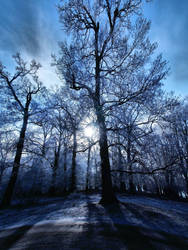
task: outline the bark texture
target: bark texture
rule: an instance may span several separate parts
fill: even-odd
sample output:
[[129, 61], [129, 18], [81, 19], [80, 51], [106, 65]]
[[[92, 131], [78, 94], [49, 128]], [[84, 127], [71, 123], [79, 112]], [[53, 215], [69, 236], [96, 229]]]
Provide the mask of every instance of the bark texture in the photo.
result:
[[3, 197], [2, 204], [0, 204], [4, 207], [9, 206], [11, 202], [12, 197], [14, 190], [15, 185], [17, 180], [18, 174], [20, 167], [20, 163], [24, 145], [25, 135], [27, 127], [28, 121], [28, 110], [25, 110], [24, 115], [22, 127], [20, 133], [19, 139], [17, 144], [16, 153], [14, 160], [13, 166], [11, 174], [10, 179], [9, 181]]

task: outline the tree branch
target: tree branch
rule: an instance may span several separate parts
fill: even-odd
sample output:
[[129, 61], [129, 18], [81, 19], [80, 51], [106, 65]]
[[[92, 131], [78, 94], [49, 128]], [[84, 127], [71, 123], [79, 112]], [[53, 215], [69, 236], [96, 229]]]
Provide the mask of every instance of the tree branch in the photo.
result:
[[118, 172], [122, 173], [135, 174], [148, 175], [152, 175], [159, 171], [164, 171], [168, 169], [168, 168], [172, 166], [179, 161], [177, 159], [172, 162], [168, 164], [164, 167], [154, 169], [151, 171], [141, 172], [143, 171], [137, 171], [121, 170], [111, 170], [111, 172]]

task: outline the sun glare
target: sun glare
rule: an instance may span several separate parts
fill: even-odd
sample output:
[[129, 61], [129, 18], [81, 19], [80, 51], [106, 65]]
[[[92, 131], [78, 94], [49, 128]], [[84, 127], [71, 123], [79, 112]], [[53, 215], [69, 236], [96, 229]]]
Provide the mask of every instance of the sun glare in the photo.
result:
[[90, 126], [89, 126], [85, 128], [84, 131], [85, 136], [91, 138], [94, 134], [94, 128], [93, 128]]

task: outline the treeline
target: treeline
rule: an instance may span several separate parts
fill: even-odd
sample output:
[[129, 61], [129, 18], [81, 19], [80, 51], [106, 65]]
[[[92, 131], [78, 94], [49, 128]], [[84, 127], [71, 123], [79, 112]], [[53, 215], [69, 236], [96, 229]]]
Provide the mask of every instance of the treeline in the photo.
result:
[[58, 55], [53, 57], [53, 67], [56, 67], [57, 73], [62, 81], [62, 85], [53, 89], [46, 89], [37, 77], [41, 65], [34, 61], [26, 63], [18, 53], [14, 57], [16, 66], [13, 72], [6, 69], [4, 64], [0, 63], [0, 94], [1, 98], [0, 123], [0, 151], [1, 155], [0, 164], [0, 188], [2, 207], [10, 204], [13, 197], [22, 197], [48, 194], [53, 195], [60, 195], [78, 190], [101, 190], [102, 197], [100, 202], [105, 203], [118, 202], [113, 190], [129, 193], [147, 193], [171, 198], [188, 197], [188, 126], [187, 100], [178, 99], [172, 94], [165, 93], [162, 88], [164, 80], [169, 72], [168, 65], [161, 55], [155, 57], [154, 53], [157, 45], [149, 41], [148, 34], [150, 27], [150, 22], [143, 17], [142, 10], [143, 0], [124, 0], [120, 1], [98, 0], [90, 2], [82, 0], [61, 2], [58, 8], [61, 26], [68, 35], [67, 42], [60, 43], [60, 50]]
[[[15, 199], [45, 195], [60, 195], [78, 190], [87, 191], [101, 191], [101, 179], [99, 147], [99, 130], [97, 126], [96, 117], [87, 96], [71, 92], [66, 86], [53, 90], [48, 90], [44, 87], [33, 97], [29, 111], [27, 128], [23, 139], [24, 143], [17, 180], [13, 191]], [[169, 198], [187, 198], [188, 192], [188, 105], [186, 100], [178, 101], [171, 98], [171, 105], [167, 105], [164, 110], [154, 112], [146, 105], [144, 106], [138, 103], [130, 103], [114, 108], [108, 112], [107, 121], [108, 146], [113, 186], [114, 190], [129, 193], [139, 193], [152, 194]], [[7, 93], [4, 87], [1, 95], [3, 98], [1, 116], [0, 151], [1, 155], [0, 166], [0, 176], [1, 200], [10, 179], [15, 161], [15, 157], [19, 152], [20, 135], [23, 129], [24, 117], [24, 112], [15, 101], [11, 92]], [[16, 97], [22, 103], [27, 102], [27, 96], [32, 86], [28, 86], [24, 91], [25, 80], [21, 79], [18, 83], [19, 89], [14, 85]], [[161, 106], [161, 98], [155, 105]], [[87, 134], [88, 126], [93, 134]]]

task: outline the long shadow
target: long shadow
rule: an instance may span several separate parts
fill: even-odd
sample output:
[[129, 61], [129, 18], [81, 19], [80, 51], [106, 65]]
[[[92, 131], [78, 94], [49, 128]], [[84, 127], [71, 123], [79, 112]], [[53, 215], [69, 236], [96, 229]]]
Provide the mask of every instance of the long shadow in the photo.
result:
[[106, 213], [111, 219], [112, 222], [115, 229], [113, 233], [114, 237], [116, 237], [122, 241], [127, 249], [137, 249], [152, 250], [157, 248], [152, 244], [152, 243], [149, 237], [144, 234], [143, 229], [137, 226], [133, 226], [128, 224], [128, 222], [123, 212], [122, 211], [120, 204], [116, 204], [114, 205], [110, 205], [104, 206]]
[[[37, 249], [61, 249], [65, 250], [69, 249], [94, 250], [130, 250], [147, 250], [160, 249], [180, 250], [188, 249], [188, 241], [182, 237], [162, 232], [158, 230], [154, 223], [145, 223], [147, 219], [149, 219], [148, 215], [143, 213], [143, 209], [141, 207], [130, 204], [122, 204], [103, 206], [99, 204], [97, 199], [93, 199], [93, 196], [86, 196], [86, 198], [77, 199], [71, 200], [64, 205], [57, 202], [52, 206], [44, 206], [43, 209], [44, 214], [34, 214], [36, 217], [34, 223], [30, 226], [25, 226], [4, 231], [0, 231], [0, 249], [14, 249], [14, 244], [16, 248], [35, 250]], [[38, 224], [36, 223], [46, 218], [50, 218], [54, 216], [58, 213], [63, 214], [62, 208], [72, 208], [78, 206], [78, 212], [71, 222], [65, 220], [65, 221], [58, 223], [52, 221], [46, 222], [43, 224]], [[153, 216], [158, 216], [155, 214], [151, 214], [151, 221]], [[147, 228], [153, 228], [151, 230]]]
[[[81, 231], [74, 230], [74, 232], [69, 232], [65, 226], [64, 233], [60, 232], [58, 236], [59, 238], [61, 233], [61, 238], [59, 242], [62, 247], [61, 249], [65, 250], [69, 249], [92, 250], [115, 250], [119, 249], [123, 250], [128, 248], [125, 248], [123, 242], [119, 241], [119, 239], [114, 234], [114, 230], [111, 219], [106, 213], [103, 207], [99, 204], [97, 200], [94, 201], [91, 196], [87, 196], [83, 204], [86, 212], [85, 214], [85, 218], [83, 222], [80, 226]], [[67, 243], [65, 238], [65, 237], [67, 238]], [[68, 240], [71, 238], [71, 241]]]
[[[0, 231], [0, 236], [2, 240], [0, 243], [0, 249], [15, 249], [34, 249], [32, 250], [41, 249], [79, 249], [84, 250], [88, 249], [95, 250], [104, 248], [99, 248], [94, 236], [95, 234], [95, 227], [92, 222], [92, 215], [88, 217], [88, 205], [87, 199], [81, 198], [82, 199], [76, 198], [73, 200], [67, 200], [66, 204], [62, 205], [56, 203], [52, 206], [46, 206], [42, 207], [43, 213], [45, 214], [39, 215], [30, 213], [28, 216], [34, 215], [33, 225], [16, 228], [12, 230], [6, 230], [6, 235]], [[59, 217], [59, 213], [62, 213], [62, 217], [66, 219], [59, 222], [55, 221], [48, 220], [43, 223], [37, 224], [43, 220], [56, 218], [57, 213]], [[71, 220], [65, 218], [63, 212], [63, 208], [70, 208], [70, 216]], [[71, 210], [78, 206], [77, 212], [77, 216], [72, 217]], [[19, 217], [13, 223], [19, 223]], [[83, 211], [79, 211], [79, 208], [83, 209]], [[93, 212], [93, 208], [89, 209]], [[22, 222], [24, 218], [22, 215]], [[91, 218], [90, 222], [88, 218]], [[26, 232], [29, 230], [29, 233]], [[1, 247], [4, 245], [4, 248]], [[83, 219], [79, 218], [83, 217]]]
[[[85, 197], [87, 198], [82, 198], [81, 205], [77, 203], [78, 209], [78, 213], [76, 217], [74, 223], [72, 220], [70, 223], [65, 221], [61, 223], [55, 223], [51, 222], [43, 225], [37, 225], [30, 233], [27, 237], [27, 249], [33, 250], [40, 249], [61, 249], [65, 250], [72, 249], [89, 250], [112, 249], [108, 247], [103, 247], [104, 245], [101, 239], [101, 237], [97, 237], [101, 230], [100, 229], [98, 233], [98, 229], [104, 227], [104, 223], [102, 214], [100, 214], [100, 209], [95, 208], [95, 203], [91, 202], [89, 198]], [[80, 202], [80, 200], [75, 200], [75, 203]], [[83, 217], [80, 222], [80, 216]], [[97, 223], [98, 227], [95, 227]], [[101, 207], [103, 211], [105, 210]]]
[[95, 202], [94, 204], [88, 196], [87, 208], [88, 206], [88, 215], [87, 219], [88, 223], [87, 229], [88, 235], [88, 240], [90, 243], [91, 249], [111, 250], [116, 249], [114, 250], [121, 249], [142, 249], [147, 250], [147, 249], [151, 250], [155, 249], [146, 236], [140, 233], [139, 228], [132, 226], [128, 226], [128, 222], [123, 214], [119, 205], [103, 206]]
[[[104, 210], [102, 206], [98, 204], [98, 201], [94, 201], [92, 200], [90, 195], [86, 195], [85, 204], [86, 212], [85, 217], [85, 221], [82, 226], [82, 230], [80, 233], [76, 232], [74, 232], [74, 233], [71, 244], [70, 244], [68, 249], [92, 250], [102, 250], [119, 249], [117, 243], [111, 241], [109, 238], [105, 240], [105, 236], [103, 233], [109, 230], [109, 223], [110, 222], [106, 221], [106, 216], [104, 216]], [[63, 248], [61, 249], [65, 249], [67, 248]], [[114, 248], [112, 247], [115, 246]]]
[[119, 238], [123, 241], [128, 249], [146, 249], [150, 250], [155, 249], [179, 249], [183, 250], [184, 249], [188, 250], [188, 242], [185, 238], [163, 232], [153, 229], [148, 229], [142, 226], [144, 225], [138, 226], [127, 225], [127, 221], [124, 213], [127, 207], [127, 211], [130, 210], [129, 212], [133, 212], [137, 218], [142, 219], [143, 215], [137, 210], [132, 206], [127, 205], [123, 210], [120, 204], [116, 204], [118, 205], [104, 206], [105, 210], [113, 222], [114, 225], [117, 230], [116, 235]]
[[[1, 223], [3, 226], [3, 220], [6, 224], [6, 220], [10, 222], [2, 229], [0, 229], [0, 250], [4, 250], [9, 249], [17, 245], [18, 241], [22, 240], [29, 230], [30, 231], [37, 223], [41, 222], [46, 219], [52, 214], [61, 209], [62, 206], [60, 202], [59, 202], [53, 206], [51, 204], [47, 205], [46, 204], [33, 206], [25, 208], [20, 207], [18, 208], [11, 207], [11, 208], [3, 210], [1, 210], [0, 217]], [[23, 224], [20, 227], [19, 224]], [[42, 210], [42, 212], [39, 211]]]
[[5, 231], [0, 230], [0, 249], [3, 250], [7, 250], [9, 249], [17, 243], [27, 232], [28, 231], [32, 228], [32, 225], [28, 225], [30, 226], [23, 226], [18, 228], [10, 229], [9, 229]]

